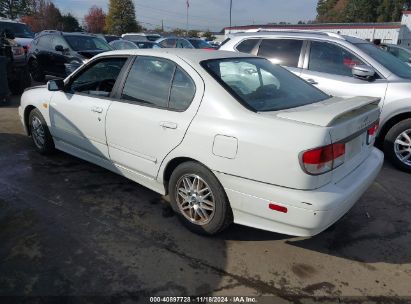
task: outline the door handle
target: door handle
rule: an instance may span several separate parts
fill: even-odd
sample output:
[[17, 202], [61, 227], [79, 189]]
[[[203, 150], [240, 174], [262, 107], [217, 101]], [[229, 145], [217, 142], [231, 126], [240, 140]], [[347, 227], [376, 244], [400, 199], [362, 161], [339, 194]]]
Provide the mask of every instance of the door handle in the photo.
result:
[[318, 82], [315, 80], [311, 78], [305, 80], [312, 85], [318, 85]]
[[97, 113], [102, 113], [103, 112], [103, 108], [99, 107], [93, 107], [92, 106], [91, 111]]
[[178, 123], [170, 122], [162, 121], [164, 122], [160, 122], [160, 126], [164, 128], [173, 129], [177, 129], [178, 125], [176, 124]]

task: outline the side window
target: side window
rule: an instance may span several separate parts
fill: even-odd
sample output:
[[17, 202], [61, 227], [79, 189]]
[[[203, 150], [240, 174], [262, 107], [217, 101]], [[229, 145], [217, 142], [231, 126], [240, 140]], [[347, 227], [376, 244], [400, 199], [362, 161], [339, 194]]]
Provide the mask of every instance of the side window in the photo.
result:
[[54, 36], [52, 40], [51, 41], [51, 48], [54, 50], [57, 45], [59, 45], [63, 46], [63, 49], [67, 49], [69, 47], [65, 40], [60, 36]]
[[48, 49], [51, 48], [51, 40], [52, 36], [50, 35], [46, 35], [41, 37], [38, 39], [38, 45], [39, 47]]
[[130, 101], [134, 101], [152, 106], [161, 107], [167, 107], [169, 98], [170, 87], [174, 73], [175, 68], [175, 64], [169, 61], [153, 57], [137, 57], [130, 71], [127, 79], [125, 83], [121, 98]]
[[274, 63], [290, 67], [298, 67], [298, 64], [302, 48], [303, 42], [302, 40], [280, 39], [263, 39], [261, 43], [259, 48], [258, 55], [270, 59]]
[[195, 86], [193, 80], [184, 72], [178, 67], [175, 72], [172, 84], [170, 95], [169, 108], [179, 110], [186, 110], [189, 106], [195, 94]]
[[127, 59], [128, 58], [106, 58], [108, 59], [103, 59], [93, 64], [82, 71], [71, 81], [68, 90], [71, 94], [80, 93], [87, 94], [95, 96], [108, 97], [111, 93], [117, 78]]
[[183, 39], [178, 39], [176, 46], [176, 48], [193, 48], [193, 47], [187, 40]]
[[312, 41], [311, 44], [310, 56], [309, 61], [309, 65], [308, 69], [314, 71], [338, 75], [345, 76], [352, 76], [352, 69], [354, 66], [364, 64], [361, 60], [351, 53], [347, 51], [343, 48], [333, 44], [324, 42], [320, 42]]
[[247, 53], [251, 53], [254, 48], [255, 48], [259, 41], [259, 39], [247, 39], [243, 41], [235, 48], [240, 52]]
[[171, 38], [163, 40], [159, 43], [162, 47], [167, 48], [174, 48], [176, 45], [176, 39]]

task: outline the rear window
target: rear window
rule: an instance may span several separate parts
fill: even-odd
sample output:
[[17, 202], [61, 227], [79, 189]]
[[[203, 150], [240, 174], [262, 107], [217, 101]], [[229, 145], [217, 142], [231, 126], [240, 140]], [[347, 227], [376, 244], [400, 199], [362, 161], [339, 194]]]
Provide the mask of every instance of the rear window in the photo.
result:
[[10, 22], [1, 22], [0, 20], [0, 32], [2, 32], [6, 29], [8, 29], [12, 31], [17, 38], [33, 38], [34, 34], [31, 30], [26, 24]]
[[302, 47], [303, 41], [299, 40], [283, 39], [264, 39], [261, 43], [259, 49], [258, 55], [270, 59], [273, 63], [278, 64], [289, 67], [297, 67], [299, 60]]
[[212, 46], [208, 43], [205, 41], [201, 39], [188, 39], [191, 44], [197, 49], [201, 49], [212, 48]]
[[216, 59], [204, 61], [201, 64], [217, 81], [241, 103], [249, 109], [256, 112], [275, 111], [298, 107], [318, 102], [329, 98], [329, 96], [313, 86], [304, 81], [280, 66], [274, 65], [267, 60], [262, 58], [228, 58], [226, 59]]
[[73, 50], [78, 51], [97, 50], [108, 51], [112, 49], [108, 43], [102, 39], [97, 37], [91, 36], [85, 36], [75, 35], [71, 36], [67, 35], [69, 36], [64, 36], [66, 40], [70, 46]]
[[255, 47], [259, 41], [259, 39], [247, 39], [243, 41], [235, 48], [240, 52], [247, 53], [251, 53], [252, 51]]

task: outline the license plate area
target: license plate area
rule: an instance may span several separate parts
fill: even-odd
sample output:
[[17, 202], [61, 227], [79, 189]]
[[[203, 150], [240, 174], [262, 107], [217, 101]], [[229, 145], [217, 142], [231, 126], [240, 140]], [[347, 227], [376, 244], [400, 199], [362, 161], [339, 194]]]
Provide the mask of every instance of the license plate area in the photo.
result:
[[346, 161], [348, 161], [354, 158], [361, 153], [365, 144], [366, 144], [366, 136], [367, 136], [366, 132], [365, 132], [351, 140], [346, 143]]

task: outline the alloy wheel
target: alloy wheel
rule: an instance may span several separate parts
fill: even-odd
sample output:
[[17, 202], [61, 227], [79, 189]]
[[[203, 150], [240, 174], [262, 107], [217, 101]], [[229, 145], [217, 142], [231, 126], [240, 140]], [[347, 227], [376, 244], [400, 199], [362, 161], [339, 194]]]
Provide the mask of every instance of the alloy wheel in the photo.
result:
[[394, 150], [397, 157], [401, 162], [408, 166], [411, 166], [411, 129], [408, 129], [399, 134], [394, 143]]
[[32, 118], [31, 125], [31, 131], [34, 142], [39, 149], [42, 149], [44, 146], [46, 139], [45, 135], [45, 131], [41, 122], [39, 118], [35, 116]]
[[202, 226], [210, 222], [214, 216], [215, 212], [215, 199], [210, 187], [200, 176], [193, 174], [186, 174], [179, 179], [176, 185], [176, 201], [181, 214], [192, 223]]

